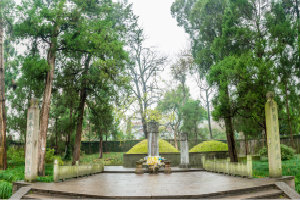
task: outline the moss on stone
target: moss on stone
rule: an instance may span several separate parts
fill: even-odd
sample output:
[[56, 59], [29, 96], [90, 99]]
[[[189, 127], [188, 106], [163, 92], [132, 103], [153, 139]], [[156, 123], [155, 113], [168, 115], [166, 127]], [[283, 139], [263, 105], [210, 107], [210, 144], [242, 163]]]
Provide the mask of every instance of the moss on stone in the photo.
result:
[[[133, 146], [127, 153], [128, 154], [147, 154], [148, 151], [147, 138], [139, 143]], [[175, 147], [166, 141], [161, 139], [159, 139], [159, 151], [160, 153], [173, 152], [179, 152]]]
[[228, 145], [220, 141], [212, 140], [208, 141], [206, 141], [199, 144], [193, 147], [190, 151], [191, 152], [201, 152], [218, 151], [228, 151]]

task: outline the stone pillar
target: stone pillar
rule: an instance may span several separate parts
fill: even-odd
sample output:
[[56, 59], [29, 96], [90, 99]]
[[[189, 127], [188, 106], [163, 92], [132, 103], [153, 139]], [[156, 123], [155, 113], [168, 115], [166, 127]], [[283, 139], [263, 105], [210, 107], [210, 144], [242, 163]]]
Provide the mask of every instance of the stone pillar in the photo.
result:
[[26, 144], [25, 168], [25, 181], [28, 182], [32, 182], [37, 178], [38, 172], [38, 144], [39, 124], [39, 101], [36, 99], [32, 99], [30, 103], [30, 107], [28, 111], [27, 120]]
[[159, 125], [158, 122], [153, 121], [149, 121], [147, 125], [148, 130], [148, 156], [159, 156], [159, 133], [158, 129]]
[[188, 168], [190, 167], [189, 162], [189, 153], [188, 140], [187, 133], [181, 133], [180, 142], [180, 150], [181, 154], [180, 152], [181, 161], [179, 167], [182, 168]]
[[282, 175], [281, 155], [280, 142], [279, 129], [278, 118], [277, 103], [273, 100], [274, 96], [273, 92], [268, 92], [267, 95], [267, 102], [265, 105], [266, 124], [267, 130], [268, 155], [269, 169], [269, 176], [273, 178], [281, 177]]

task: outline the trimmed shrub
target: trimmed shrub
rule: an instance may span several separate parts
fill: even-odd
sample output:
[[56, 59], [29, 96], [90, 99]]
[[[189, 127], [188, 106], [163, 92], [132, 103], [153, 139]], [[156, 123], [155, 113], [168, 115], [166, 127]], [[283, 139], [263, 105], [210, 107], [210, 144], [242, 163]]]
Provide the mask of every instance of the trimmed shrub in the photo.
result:
[[212, 140], [208, 140], [210, 141], [205, 141], [193, 147], [190, 151], [191, 152], [201, 152], [218, 151], [228, 151], [228, 145], [220, 141]]
[[[295, 155], [295, 150], [292, 148], [286, 145], [282, 144], [280, 145], [281, 149], [281, 160], [288, 160], [292, 159]], [[262, 148], [259, 152], [259, 155], [262, 156], [268, 157], [268, 152], [266, 147]]]
[[[147, 144], [148, 140], [146, 139], [135, 145], [126, 153], [129, 154], [147, 154], [148, 150], [148, 146]], [[159, 139], [159, 151], [160, 153], [173, 152], [179, 152], [175, 147], [166, 141], [161, 139]]]

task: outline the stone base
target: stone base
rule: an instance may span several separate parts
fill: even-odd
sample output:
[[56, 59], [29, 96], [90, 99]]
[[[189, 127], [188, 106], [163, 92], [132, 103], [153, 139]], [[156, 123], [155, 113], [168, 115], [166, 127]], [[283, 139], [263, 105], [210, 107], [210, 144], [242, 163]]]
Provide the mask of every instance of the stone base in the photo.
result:
[[165, 174], [169, 174], [172, 173], [171, 168], [169, 167], [167, 168], [165, 168], [164, 171]]
[[181, 163], [179, 166], [179, 168], [190, 168], [191, 167], [190, 164], [186, 163]]
[[136, 168], [135, 173], [138, 174], [144, 174], [144, 172], [143, 168]]

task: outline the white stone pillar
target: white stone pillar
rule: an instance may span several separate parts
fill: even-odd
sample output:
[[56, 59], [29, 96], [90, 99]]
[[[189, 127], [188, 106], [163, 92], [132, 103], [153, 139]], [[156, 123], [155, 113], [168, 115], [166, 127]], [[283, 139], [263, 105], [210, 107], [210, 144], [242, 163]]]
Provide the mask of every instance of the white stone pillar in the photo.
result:
[[188, 168], [190, 167], [189, 162], [189, 153], [188, 138], [186, 133], [181, 133], [180, 142], [180, 152], [181, 162], [179, 166], [181, 168]]
[[158, 129], [159, 125], [158, 123], [154, 121], [149, 121], [147, 125], [148, 137], [148, 156], [159, 156], [159, 131]]
[[281, 155], [280, 142], [279, 130], [278, 115], [277, 105], [276, 101], [273, 100], [274, 96], [273, 92], [268, 92], [267, 97], [267, 102], [265, 105], [266, 124], [267, 128], [268, 157], [269, 167], [269, 176], [273, 178], [281, 177], [282, 175]]
[[25, 181], [28, 182], [32, 182], [37, 179], [38, 169], [38, 144], [39, 124], [39, 101], [36, 99], [32, 99], [30, 103], [30, 108], [28, 109], [27, 120], [26, 144], [25, 169]]

